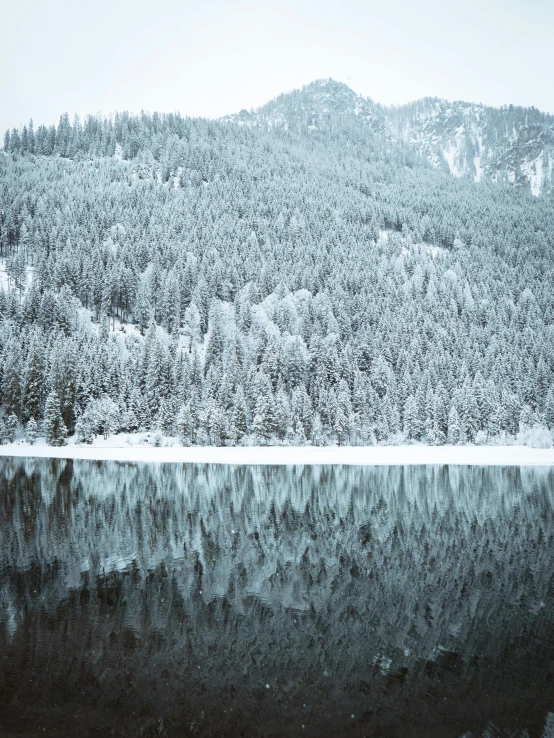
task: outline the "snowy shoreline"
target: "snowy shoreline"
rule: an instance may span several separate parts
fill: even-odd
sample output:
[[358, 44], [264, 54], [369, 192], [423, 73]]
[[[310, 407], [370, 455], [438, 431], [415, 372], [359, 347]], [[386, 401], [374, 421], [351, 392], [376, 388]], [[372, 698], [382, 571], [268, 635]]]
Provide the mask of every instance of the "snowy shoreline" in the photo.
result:
[[157, 447], [129, 443], [127, 434], [104, 441], [100, 437], [90, 446], [70, 444], [60, 447], [52, 447], [41, 441], [33, 445], [25, 443], [13, 443], [0, 446], [0, 457], [30, 457], [161, 463], [203, 463], [233, 465], [324, 465], [329, 464], [360, 465], [441, 465], [514, 466], [554, 466], [554, 449], [539, 449], [520, 446], [428, 446], [422, 445], [347, 447], [277, 447], [273, 446], [255, 447], [183, 447], [178, 445]]

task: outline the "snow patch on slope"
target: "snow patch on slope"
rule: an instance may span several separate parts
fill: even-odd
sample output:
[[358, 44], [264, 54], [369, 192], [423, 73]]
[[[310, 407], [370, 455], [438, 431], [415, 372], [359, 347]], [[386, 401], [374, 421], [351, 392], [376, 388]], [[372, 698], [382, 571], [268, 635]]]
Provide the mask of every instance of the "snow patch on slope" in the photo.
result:
[[[8, 275], [6, 271], [5, 257], [0, 260], [0, 290], [7, 292], [14, 289], [13, 282], [9, 282]], [[26, 270], [26, 286], [23, 292], [23, 294], [27, 293], [31, 286], [33, 279], [35, 267], [27, 265]]]

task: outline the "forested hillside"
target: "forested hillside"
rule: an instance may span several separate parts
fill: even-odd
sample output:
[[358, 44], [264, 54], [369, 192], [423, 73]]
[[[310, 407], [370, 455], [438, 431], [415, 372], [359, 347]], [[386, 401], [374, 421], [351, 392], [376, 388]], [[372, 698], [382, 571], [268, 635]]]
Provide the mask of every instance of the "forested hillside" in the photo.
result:
[[31, 437], [43, 431], [52, 444], [75, 432], [86, 442], [97, 432], [155, 430], [180, 437], [183, 443], [373, 443], [414, 439], [431, 443], [484, 441], [554, 425], [554, 201], [547, 192], [536, 198], [526, 189], [456, 177], [421, 158], [419, 150], [395, 136], [380, 109], [337, 83], [319, 82], [275, 101], [259, 111], [212, 121], [160, 114], [72, 120], [62, 115], [58, 127], [29, 126], [7, 134], [0, 158], [0, 377], [3, 439], [13, 438], [24, 426]]

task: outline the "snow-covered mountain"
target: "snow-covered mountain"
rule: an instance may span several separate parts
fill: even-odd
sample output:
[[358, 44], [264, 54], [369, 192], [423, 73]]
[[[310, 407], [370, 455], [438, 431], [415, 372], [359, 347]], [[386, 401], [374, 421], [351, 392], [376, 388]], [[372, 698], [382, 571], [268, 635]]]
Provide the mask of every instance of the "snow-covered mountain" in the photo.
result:
[[357, 94], [345, 84], [331, 79], [319, 79], [299, 89], [280, 95], [257, 110], [251, 111], [243, 110], [236, 114], [226, 116], [222, 120], [250, 126], [263, 126], [290, 129], [308, 129], [312, 130], [324, 128], [349, 118], [357, 121], [377, 132], [384, 132], [386, 127], [384, 114], [381, 108], [370, 99]]
[[287, 130], [314, 131], [348, 124], [361, 126], [414, 149], [437, 167], [449, 171], [456, 176], [470, 177], [476, 181], [487, 180], [526, 187], [535, 195], [552, 190], [554, 178], [554, 116], [540, 112], [535, 108], [508, 107], [496, 108], [465, 102], [451, 102], [437, 98], [425, 98], [400, 107], [384, 107], [356, 93], [345, 84], [331, 79], [319, 79], [298, 90], [282, 94], [259, 109], [225, 116], [222, 120], [252, 127], [283, 128]]
[[529, 187], [535, 196], [552, 188], [554, 169], [554, 116], [543, 113], [536, 109], [510, 106], [499, 108], [464, 102], [452, 102], [436, 98], [426, 98], [401, 107], [386, 109], [388, 125], [397, 137], [414, 146], [436, 166], [446, 168], [456, 176], [468, 176], [477, 181], [485, 179]]

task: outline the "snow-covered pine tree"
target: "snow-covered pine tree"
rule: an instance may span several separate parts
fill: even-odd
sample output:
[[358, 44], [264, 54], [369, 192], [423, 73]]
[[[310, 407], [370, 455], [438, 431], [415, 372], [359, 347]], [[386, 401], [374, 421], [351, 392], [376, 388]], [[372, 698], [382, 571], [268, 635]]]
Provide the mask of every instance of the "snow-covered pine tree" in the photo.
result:
[[481, 426], [481, 421], [479, 408], [477, 403], [472, 384], [467, 381], [462, 388], [461, 399], [462, 404], [459, 409], [463, 426], [467, 440], [472, 443], [475, 439], [475, 437]]
[[456, 445], [462, 443], [464, 439], [464, 435], [461, 422], [458, 411], [455, 404], [452, 402], [448, 416], [448, 422], [447, 441], [449, 444]]
[[54, 446], [63, 446], [67, 431], [62, 419], [60, 407], [60, 401], [56, 391], [52, 390], [47, 397], [45, 407], [43, 424], [45, 436], [47, 444]]
[[404, 408], [404, 432], [408, 440], [418, 440], [420, 436], [421, 432], [420, 416], [414, 395], [409, 395], [406, 400]]
[[29, 444], [34, 444], [37, 438], [38, 434], [38, 425], [33, 416], [28, 421], [25, 430], [25, 435], [26, 439]]
[[231, 421], [236, 433], [237, 440], [241, 439], [246, 435], [248, 430], [247, 421], [247, 404], [245, 394], [242, 385], [239, 385], [236, 390], [233, 400], [233, 405], [231, 415]]
[[144, 282], [141, 282], [137, 290], [133, 312], [136, 327], [137, 327], [141, 334], [144, 334], [151, 322], [153, 315], [153, 311], [148, 294], [148, 290]]
[[21, 367], [19, 359], [19, 346], [14, 342], [10, 342], [4, 349], [4, 353], [6, 357], [3, 371], [2, 398], [7, 415], [14, 415], [19, 416], [21, 405]]
[[554, 428], [554, 385], [549, 390], [546, 397], [544, 410], [545, 422], [550, 429]]
[[290, 423], [290, 405], [283, 382], [279, 382], [275, 397], [275, 430], [279, 439], [283, 440], [285, 436]]
[[6, 424], [6, 434], [8, 442], [12, 443], [15, 440], [17, 431], [19, 426], [19, 422], [18, 418], [15, 414], [11, 414], [7, 419]]
[[317, 446], [321, 446], [325, 445], [325, 436], [323, 427], [319, 413], [316, 413], [313, 420], [312, 425], [312, 430], [311, 437], [312, 445]]
[[94, 440], [95, 432], [93, 422], [89, 414], [83, 414], [78, 417], [75, 426], [75, 432], [78, 443], [84, 443], [91, 444]]
[[183, 405], [179, 411], [176, 421], [177, 431], [180, 443], [184, 446], [191, 446], [193, 439], [194, 423], [194, 419], [191, 412], [191, 407], [190, 402]]
[[519, 431], [532, 427], [534, 424], [536, 419], [534, 414], [531, 408], [528, 404], [524, 404], [521, 409], [519, 417]]
[[23, 377], [22, 398], [22, 414], [24, 422], [28, 421], [32, 418], [40, 418], [42, 401], [44, 376], [43, 375], [43, 369], [42, 352], [40, 346], [40, 340], [37, 334], [31, 341], [27, 358]]
[[493, 438], [497, 437], [506, 426], [506, 414], [500, 398], [496, 397], [492, 401], [492, 408], [488, 415], [486, 425], [486, 429], [490, 437]]
[[252, 431], [258, 443], [265, 444], [271, 437], [275, 430], [275, 400], [268, 377], [261, 372], [257, 372], [254, 394], [254, 408], [252, 426]]
[[380, 401], [377, 412], [375, 431], [377, 440], [381, 442], [388, 440], [390, 433], [389, 421], [387, 409], [387, 404], [384, 399]]

